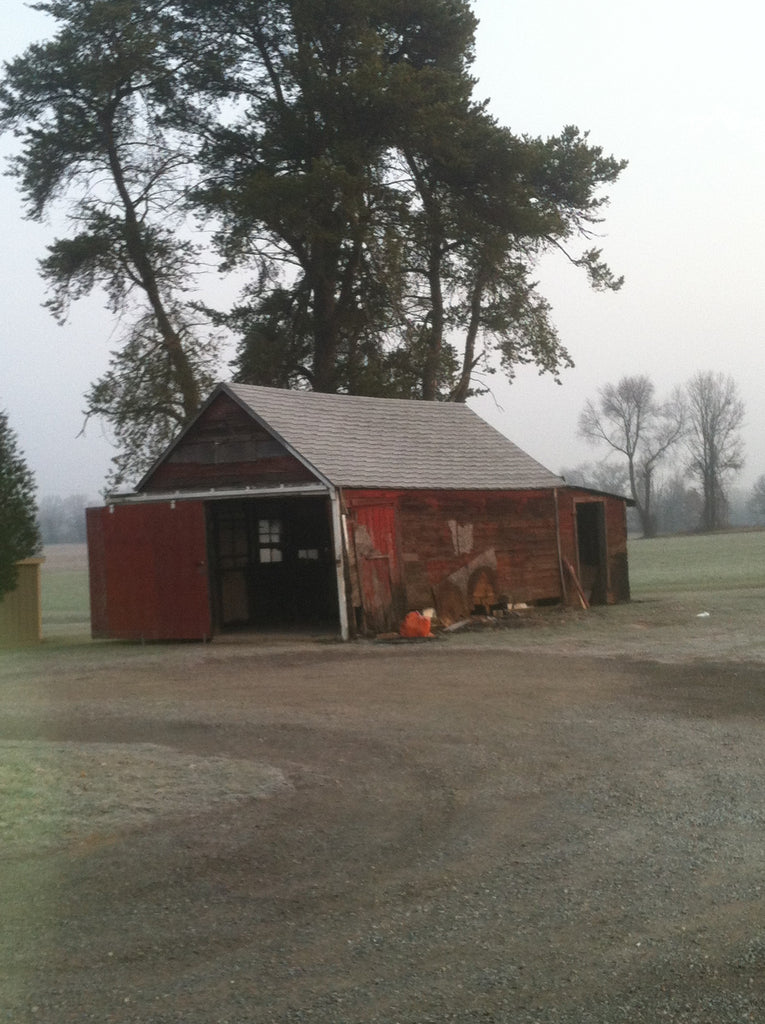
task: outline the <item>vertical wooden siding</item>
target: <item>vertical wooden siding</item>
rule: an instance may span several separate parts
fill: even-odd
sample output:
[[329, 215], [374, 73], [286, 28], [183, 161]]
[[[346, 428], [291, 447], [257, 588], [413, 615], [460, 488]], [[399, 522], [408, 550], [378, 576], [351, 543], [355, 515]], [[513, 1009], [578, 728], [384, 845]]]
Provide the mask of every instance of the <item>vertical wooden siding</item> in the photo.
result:
[[[563, 602], [572, 596], [562, 581], [561, 557], [577, 565], [575, 502], [598, 500], [604, 504], [608, 569], [608, 601], [629, 600], [627, 561], [625, 504], [621, 499], [561, 487], [557, 493], [550, 489], [531, 491], [390, 491], [370, 492], [346, 491], [344, 497], [352, 524], [369, 515], [362, 510], [376, 502], [395, 510], [404, 611], [434, 605], [452, 619], [469, 613], [477, 590], [514, 603]], [[560, 522], [561, 546], [559, 551], [556, 520]]]
[[630, 597], [627, 544], [626, 504], [624, 500], [614, 497], [596, 494], [573, 488], [559, 490], [559, 512], [562, 554], [578, 568], [577, 532], [576, 527], [576, 506], [580, 503], [599, 501], [604, 503], [608, 572], [607, 591], [608, 604], [629, 601]]
[[245, 485], [274, 485], [315, 481], [315, 476], [265, 429], [260, 426], [228, 396], [220, 395], [198, 418], [145, 479], [142, 490], [155, 493], [188, 489], [238, 487]]
[[399, 534], [395, 501], [385, 492], [376, 497], [358, 498], [352, 523], [353, 553], [353, 568], [357, 576], [357, 588], [366, 630], [377, 633], [395, 630], [405, 610], [405, 598], [403, 586]]
[[552, 492], [472, 492], [449, 492], [403, 493], [400, 502], [401, 528], [408, 597], [414, 607], [439, 601], [439, 596], [449, 591], [451, 601], [457, 601], [457, 590], [464, 596], [463, 613], [472, 611], [474, 585], [489, 585], [497, 599], [517, 603], [560, 597], [560, 579]]

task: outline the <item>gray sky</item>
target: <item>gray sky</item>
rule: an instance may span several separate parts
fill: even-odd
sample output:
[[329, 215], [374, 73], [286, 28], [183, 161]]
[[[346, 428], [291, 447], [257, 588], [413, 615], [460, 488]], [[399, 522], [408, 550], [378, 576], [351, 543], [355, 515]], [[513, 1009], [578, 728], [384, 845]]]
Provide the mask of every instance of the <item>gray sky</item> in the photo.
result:
[[[623, 290], [614, 294], [591, 293], [584, 276], [560, 257], [546, 261], [538, 276], [576, 367], [564, 373], [562, 387], [526, 368], [510, 387], [495, 376], [492, 395], [471, 402], [472, 407], [554, 472], [598, 456], [575, 435], [579, 411], [600, 385], [626, 374], [648, 373], [662, 396], [700, 370], [722, 371], [734, 376], [746, 405], [746, 467], [737, 483], [747, 485], [765, 471], [763, 387], [765, 380], [765, 207], [761, 198], [765, 172], [765, 116], [756, 4], [735, 0], [721, 6], [690, 0], [577, 0], [476, 0], [478, 97], [489, 97], [496, 118], [520, 134], [551, 135], [570, 123], [590, 132], [591, 142], [631, 163], [613, 190], [600, 243], [613, 270], [627, 278]], [[102, 426], [92, 422], [81, 437], [83, 392], [105, 369], [116, 340], [112, 320], [94, 299], [75, 305], [69, 325], [61, 329], [41, 306], [45, 296], [35, 265], [55, 230], [24, 222], [12, 180], [0, 179], [4, 232], [0, 250], [2, 367], [0, 397], [43, 494], [100, 493], [112, 451]], [[4, 0], [0, 56], [7, 59], [47, 33], [45, 19], [18, 0]]]

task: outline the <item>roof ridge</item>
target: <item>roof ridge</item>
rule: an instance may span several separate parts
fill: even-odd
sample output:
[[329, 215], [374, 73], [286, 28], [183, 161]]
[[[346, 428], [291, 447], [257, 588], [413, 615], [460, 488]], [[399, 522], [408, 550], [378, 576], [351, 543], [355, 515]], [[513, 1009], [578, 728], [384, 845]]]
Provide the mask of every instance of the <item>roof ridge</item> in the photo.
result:
[[379, 396], [354, 395], [343, 393], [334, 393], [314, 391], [308, 389], [290, 388], [279, 388], [257, 385], [223, 382], [223, 386], [233, 390], [239, 389], [272, 394], [308, 397], [313, 399], [331, 401], [346, 401], [354, 403], [373, 403], [398, 404], [409, 407], [413, 406], [432, 409], [462, 409], [474, 415], [478, 415], [464, 403], [441, 401], [436, 401], [414, 398], [400, 398]]

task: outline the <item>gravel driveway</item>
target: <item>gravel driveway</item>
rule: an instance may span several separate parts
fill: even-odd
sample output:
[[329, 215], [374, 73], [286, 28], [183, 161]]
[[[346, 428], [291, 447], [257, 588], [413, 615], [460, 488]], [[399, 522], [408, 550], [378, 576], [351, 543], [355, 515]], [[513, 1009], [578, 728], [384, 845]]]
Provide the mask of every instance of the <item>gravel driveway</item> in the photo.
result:
[[765, 835], [764, 760], [765, 667], [758, 661], [655, 661], [544, 649], [524, 647], [509, 633], [407, 645], [321, 644], [136, 647], [77, 643], [5, 656], [0, 668], [0, 750], [5, 768], [0, 834], [0, 1021], [226, 1024], [491, 1022], [605, 1024], [669, 1021], [711, 1024], [765, 1020]]

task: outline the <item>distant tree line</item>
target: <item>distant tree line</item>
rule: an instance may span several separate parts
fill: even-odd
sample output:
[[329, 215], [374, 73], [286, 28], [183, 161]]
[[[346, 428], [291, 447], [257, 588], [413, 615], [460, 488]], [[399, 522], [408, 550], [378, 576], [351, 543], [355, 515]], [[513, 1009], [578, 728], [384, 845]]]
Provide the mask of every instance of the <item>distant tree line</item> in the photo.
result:
[[646, 537], [691, 530], [713, 531], [748, 518], [750, 522], [765, 522], [765, 475], [760, 477], [747, 501], [732, 516], [731, 485], [744, 463], [744, 450], [741, 433], [746, 409], [731, 375], [702, 370], [663, 400], [657, 397], [654, 382], [646, 375], [627, 376], [599, 388], [596, 397], [587, 401], [579, 417], [579, 434], [606, 452], [600, 463], [582, 465], [563, 472], [569, 482], [627, 495], [635, 501], [632, 516], [636, 528]]
[[55, 544], [82, 543], [86, 542], [86, 530], [85, 509], [91, 502], [84, 494], [77, 494], [64, 497], [58, 495], [44, 496], [39, 500], [38, 515], [38, 523], [43, 542], [45, 545]]
[[747, 503], [747, 510], [752, 522], [757, 525], [765, 525], [765, 474], [758, 477], [753, 486], [749, 495]]

